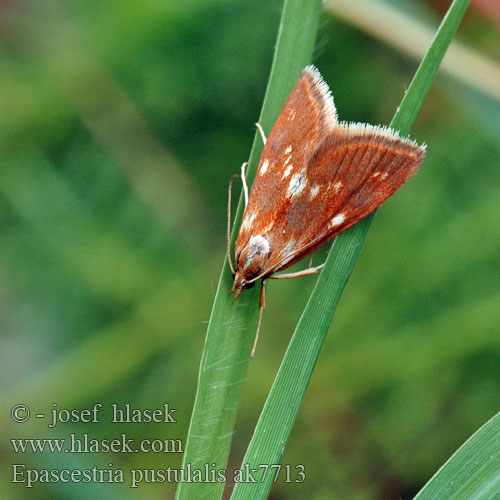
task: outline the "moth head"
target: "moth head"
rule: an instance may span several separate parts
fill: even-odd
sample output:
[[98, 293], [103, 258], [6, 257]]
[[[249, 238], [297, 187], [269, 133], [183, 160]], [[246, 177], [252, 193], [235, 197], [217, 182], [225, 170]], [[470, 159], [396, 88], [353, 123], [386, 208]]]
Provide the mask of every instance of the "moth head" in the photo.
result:
[[230, 294], [231, 294], [236, 291], [236, 294], [235, 299], [236, 301], [239, 297], [243, 289], [250, 289], [254, 287], [256, 281], [252, 281], [247, 283], [245, 279], [240, 275], [239, 274], [235, 274], [234, 276], [233, 274], [234, 282], [232, 289], [230, 290]]
[[234, 284], [231, 293], [236, 291], [236, 299], [238, 298], [243, 288], [252, 288], [265, 267], [265, 261], [269, 258], [270, 250], [269, 242], [263, 236], [257, 235], [253, 235], [241, 249], [238, 249], [236, 256], [236, 271], [234, 277]]

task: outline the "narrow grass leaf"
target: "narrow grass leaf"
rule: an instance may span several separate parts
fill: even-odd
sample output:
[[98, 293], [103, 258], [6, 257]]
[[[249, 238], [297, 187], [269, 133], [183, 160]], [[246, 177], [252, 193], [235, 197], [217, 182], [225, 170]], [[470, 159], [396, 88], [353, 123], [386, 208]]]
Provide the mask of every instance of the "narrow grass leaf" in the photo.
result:
[[500, 497], [500, 413], [498, 413], [467, 440], [437, 472], [417, 495], [414, 500], [432, 500], [437, 499], [460, 500], [494, 500]]

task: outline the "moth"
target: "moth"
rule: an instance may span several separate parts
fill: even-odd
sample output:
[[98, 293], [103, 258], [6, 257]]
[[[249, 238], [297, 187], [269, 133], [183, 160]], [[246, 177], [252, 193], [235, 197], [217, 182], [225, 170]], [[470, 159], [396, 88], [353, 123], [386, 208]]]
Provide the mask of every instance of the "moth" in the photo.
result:
[[[265, 144], [250, 195], [245, 180], [245, 163], [241, 174], [245, 196], [246, 206], [235, 246], [235, 265], [229, 260], [235, 283], [230, 291], [237, 300], [243, 289], [252, 287], [258, 279], [262, 280], [259, 307], [259, 320], [252, 355], [255, 351], [265, 298], [264, 286], [267, 278], [291, 278], [317, 273], [324, 265], [309, 268], [294, 273], [276, 274], [302, 259], [371, 213], [416, 173], [425, 156], [425, 145], [420, 146], [414, 141], [402, 137], [393, 129], [361, 123], [339, 122], [331, 91], [314, 66], [306, 66], [278, 117], [267, 139], [257, 123]], [[231, 255], [228, 238], [228, 256]]]

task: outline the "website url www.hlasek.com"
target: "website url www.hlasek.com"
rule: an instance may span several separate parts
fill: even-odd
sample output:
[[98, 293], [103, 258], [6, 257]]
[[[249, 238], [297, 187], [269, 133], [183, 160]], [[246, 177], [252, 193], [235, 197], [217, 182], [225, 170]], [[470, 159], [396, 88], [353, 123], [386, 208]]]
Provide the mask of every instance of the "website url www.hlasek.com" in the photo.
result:
[[69, 434], [69, 439], [60, 438], [60, 439], [41, 438], [33, 439], [26, 438], [20, 439], [11, 439], [12, 446], [15, 453], [24, 453], [28, 452], [39, 453], [47, 452], [54, 453], [105, 453], [109, 452], [118, 453], [136, 453], [140, 452], [147, 453], [151, 452], [156, 453], [183, 453], [183, 445], [181, 439], [145, 439], [141, 440], [136, 444], [135, 440], [127, 438], [125, 434], [121, 434], [118, 438], [112, 439], [100, 439], [90, 438], [87, 433], [80, 436], [73, 434]]

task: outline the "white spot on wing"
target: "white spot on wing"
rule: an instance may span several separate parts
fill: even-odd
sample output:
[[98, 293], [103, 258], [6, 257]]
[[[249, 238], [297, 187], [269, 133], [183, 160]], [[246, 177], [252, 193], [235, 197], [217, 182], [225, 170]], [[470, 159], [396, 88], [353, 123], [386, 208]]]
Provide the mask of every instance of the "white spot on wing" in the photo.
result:
[[329, 226], [331, 228], [338, 226], [345, 220], [345, 217], [343, 213], [340, 213], [331, 219]]
[[249, 244], [252, 254], [267, 254], [271, 248], [267, 239], [260, 235], [252, 235], [249, 241]]
[[287, 154], [291, 152], [292, 151], [292, 147], [290, 144], [285, 150], [285, 154]]
[[268, 169], [269, 165], [269, 160], [267, 159], [265, 159], [261, 166], [260, 171], [260, 175], [262, 175], [266, 173]]
[[310, 191], [310, 198], [311, 200], [315, 198], [316, 197], [318, 193], [320, 188], [317, 184], [313, 186]]
[[335, 193], [339, 193], [338, 192], [343, 185], [344, 184], [340, 181], [336, 182], [338, 183], [335, 183], [333, 187], [334, 187]]
[[293, 165], [294, 164], [289, 164], [287, 168], [283, 174], [282, 179], [284, 179], [290, 175]]
[[293, 249], [296, 244], [296, 241], [292, 239], [286, 244], [283, 253], [283, 255], [289, 255]]
[[241, 225], [241, 228], [246, 229], [250, 228], [254, 221], [256, 217], [256, 213], [255, 212], [245, 217]]
[[288, 188], [287, 193], [288, 197], [292, 198], [300, 194], [303, 190], [307, 184], [307, 178], [304, 171], [303, 171], [298, 174], [294, 174], [291, 179]]
[[292, 158], [293, 155], [291, 155], [285, 160], [284, 165], [285, 166], [289, 163]]
[[249, 240], [248, 244], [249, 250], [248, 255], [245, 262], [245, 268], [251, 265], [254, 260], [256, 256], [260, 256], [267, 255], [270, 250], [270, 245], [267, 239], [260, 235], [253, 235]]

